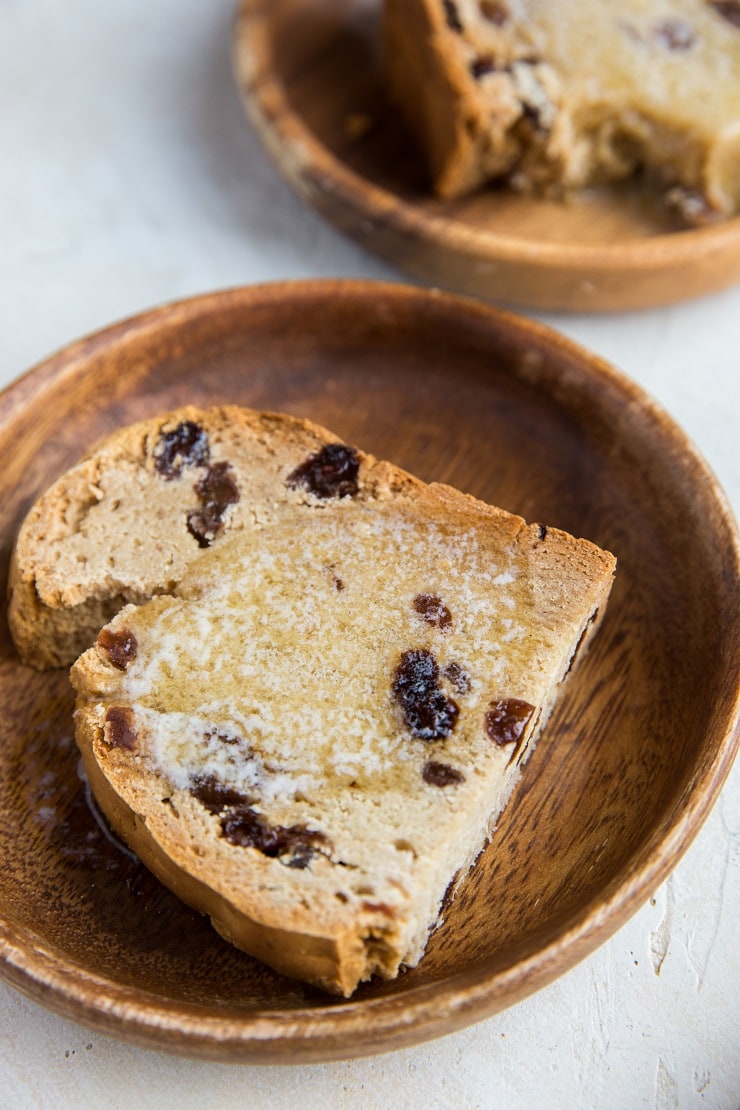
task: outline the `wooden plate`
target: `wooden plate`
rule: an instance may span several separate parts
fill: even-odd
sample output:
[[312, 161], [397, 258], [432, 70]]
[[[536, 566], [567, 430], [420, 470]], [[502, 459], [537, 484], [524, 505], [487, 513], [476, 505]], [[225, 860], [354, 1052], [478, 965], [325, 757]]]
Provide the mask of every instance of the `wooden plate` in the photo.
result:
[[246, 108], [278, 166], [298, 193], [341, 230], [411, 275], [449, 289], [532, 308], [589, 311], [633, 309], [674, 302], [718, 290], [740, 279], [740, 219], [701, 229], [684, 230], [672, 227], [666, 214], [634, 188], [593, 191], [566, 204], [524, 198], [491, 189], [469, 199], [443, 202], [431, 196], [414, 142], [386, 97], [377, 36], [380, 0], [241, 0], [234, 41], [234, 63]]
[[397, 286], [358, 282], [309, 282], [242, 289], [160, 308], [71, 345], [0, 395], [0, 554], [4, 576], [18, 525], [33, 498], [104, 433], [180, 404], [231, 401], [303, 415], [429, 479], [442, 479], [537, 521], [550, 522], [611, 548], [619, 558], [617, 582], [604, 625], [530, 761], [515, 801], [431, 941], [421, 966], [390, 983], [372, 982], [344, 1002], [281, 977], [231, 947], [106, 837], [87, 801], [72, 735], [72, 698], [65, 673], [37, 673], [19, 663], [0, 614], [0, 975], [56, 1011], [141, 1044], [222, 1060], [300, 1062], [374, 1053], [452, 1031], [518, 1000], [566, 970], [616, 930], [666, 876], [700, 826], [729, 768], [738, 740], [738, 538], [730, 515], [708, 469], [672, 422], [630, 382], [547, 329], [465, 299]]

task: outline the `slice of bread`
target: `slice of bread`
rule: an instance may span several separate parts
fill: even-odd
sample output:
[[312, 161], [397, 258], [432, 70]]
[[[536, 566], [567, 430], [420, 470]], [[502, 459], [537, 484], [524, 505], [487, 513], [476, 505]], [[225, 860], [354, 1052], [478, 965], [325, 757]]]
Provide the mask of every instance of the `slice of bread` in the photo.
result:
[[299, 504], [314, 512], [324, 504], [347, 497], [361, 501], [389, 495], [385, 469], [363, 453], [339, 443], [335, 435], [307, 421], [282, 414], [261, 413], [232, 405], [207, 409], [186, 408], [118, 430], [62, 477], [34, 504], [20, 530], [13, 555], [9, 580], [9, 624], [22, 660], [38, 668], [67, 666], [93, 642], [99, 629], [127, 603], [137, 603], [175, 588], [189, 565], [207, 547], [236, 531], [258, 528]]
[[[424, 484], [391, 466], [361, 457], [359, 494], [321, 500], [302, 486], [301, 498], [280, 491], [282, 512], [220, 540], [185, 567], [172, 594], [123, 609], [71, 669], [77, 694], [76, 735], [93, 792], [113, 827], [157, 876], [184, 900], [210, 917], [221, 935], [280, 971], [345, 996], [374, 974], [389, 978], [419, 961], [449, 885], [464, 876], [488, 839], [569, 671], [600, 621], [612, 582], [615, 560], [593, 545], [482, 504], [445, 486]], [[267, 453], [274, 487], [296, 472], [296, 458], [283, 452], [279, 464]], [[177, 513], [162, 512], [167, 528], [188, 506], [176, 492]]]
[[659, 193], [690, 223], [703, 223], [740, 213], [740, 5], [734, 0], [685, 0], [679, 6], [648, 0], [385, 0], [385, 50], [390, 86], [424, 149], [436, 191], [444, 198], [464, 195], [491, 181], [504, 181], [519, 192], [556, 194], [605, 181], [618, 181], [646, 169]]

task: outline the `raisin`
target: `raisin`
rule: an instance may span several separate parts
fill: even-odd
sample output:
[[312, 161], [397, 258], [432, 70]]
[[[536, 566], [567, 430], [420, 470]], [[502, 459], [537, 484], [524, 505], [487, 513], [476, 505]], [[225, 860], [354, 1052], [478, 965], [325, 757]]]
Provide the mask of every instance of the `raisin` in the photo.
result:
[[190, 792], [204, 807], [214, 814], [219, 814], [229, 808], [246, 805], [248, 801], [247, 797], [237, 790], [219, 781], [213, 776], [208, 776], [196, 780]]
[[459, 663], [452, 661], [446, 665], [443, 671], [444, 676], [461, 695], [469, 692], [471, 688], [471, 681], [470, 676]]
[[221, 820], [222, 835], [232, 844], [239, 847], [251, 847], [270, 858], [285, 857], [288, 865], [302, 870], [308, 865], [318, 845], [326, 842], [326, 837], [320, 832], [298, 825], [286, 827], [271, 824], [247, 804], [241, 804], [228, 810]]
[[740, 28], [740, 0], [710, 0], [710, 5], [717, 13], [734, 26]]
[[105, 716], [105, 723], [107, 727], [107, 741], [111, 747], [120, 748], [131, 751], [135, 749], [137, 744], [137, 736], [134, 726], [134, 715], [131, 707], [111, 706], [107, 710]]
[[209, 458], [209, 443], [207, 434], [199, 423], [186, 420], [177, 425], [174, 429], [161, 433], [159, 440], [154, 452], [154, 460], [156, 471], [168, 480], [179, 478], [185, 466], [205, 466]]
[[422, 649], [403, 652], [395, 673], [393, 691], [403, 711], [404, 721], [414, 736], [427, 741], [446, 737], [453, 731], [460, 711], [454, 700], [447, 698], [439, 686], [439, 668], [431, 652]]
[[481, 15], [490, 22], [497, 26], [503, 26], [511, 18], [511, 14], [508, 5], [501, 0], [480, 0], [480, 7]]
[[101, 649], [105, 651], [109, 658], [112, 665], [122, 671], [126, 670], [129, 664], [136, 658], [138, 646], [135, 635], [129, 630], [125, 628], [115, 631], [107, 627], [102, 629], [97, 638], [97, 642]]
[[452, 0], [442, 0], [446, 22], [448, 27], [458, 33], [463, 33], [463, 26], [458, 11], [456, 3]]
[[260, 816], [247, 804], [229, 808], [221, 822], [222, 833], [229, 842], [239, 847], [253, 847], [265, 854], [273, 857], [277, 855], [278, 841], [273, 828], [261, 820]]
[[696, 39], [694, 31], [690, 23], [683, 19], [675, 17], [676, 18], [667, 18], [655, 24], [653, 28], [653, 36], [662, 47], [673, 52], [682, 52], [690, 49], [695, 43]]
[[189, 513], [187, 519], [187, 529], [202, 548], [210, 546], [216, 535], [223, 525], [222, 517], [227, 507], [239, 501], [239, 490], [233, 478], [228, 472], [231, 468], [229, 462], [218, 462], [210, 467], [195, 486], [195, 490], [201, 502], [201, 507]]
[[425, 782], [431, 785], [442, 788], [465, 781], [465, 777], [460, 771], [445, 763], [433, 761], [429, 761], [423, 766], [422, 776]]
[[470, 63], [470, 71], [473, 77], [478, 80], [487, 75], [496, 71], [498, 67], [492, 57], [478, 57]]
[[358, 492], [359, 461], [356, 449], [350, 446], [338, 443], [325, 445], [320, 451], [311, 455], [288, 476], [287, 484], [292, 487], [300, 485], [318, 497], [326, 499], [353, 496]]
[[450, 628], [451, 624], [451, 615], [449, 610], [437, 595], [424, 593], [420, 593], [415, 597], [413, 605], [416, 612], [428, 623], [442, 629]]
[[546, 525], [542, 524], [538, 524], [538, 537], [540, 541], [544, 541], [546, 539], [548, 530]]
[[485, 716], [485, 730], [489, 738], [500, 747], [518, 743], [534, 711], [534, 706], [520, 699], [511, 698], [492, 702]]

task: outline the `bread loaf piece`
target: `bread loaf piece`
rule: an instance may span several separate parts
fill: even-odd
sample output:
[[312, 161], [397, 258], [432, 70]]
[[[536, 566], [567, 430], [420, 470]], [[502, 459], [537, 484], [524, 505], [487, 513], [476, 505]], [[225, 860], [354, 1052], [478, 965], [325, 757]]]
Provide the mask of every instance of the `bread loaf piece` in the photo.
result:
[[[419, 961], [449, 885], [462, 878], [484, 846], [569, 671], [601, 620], [611, 584], [615, 559], [592, 544], [492, 508], [441, 485], [426, 485], [391, 466], [361, 457], [359, 493], [323, 500], [306, 491], [299, 504], [285, 493], [280, 517], [235, 532], [189, 562], [172, 594], [123, 609], [71, 669], [77, 694], [76, 735], [93, 792], [114, 828], [164, 884], [211, 919], [221, 935], [280, 971], [345, 996], [374, 974], [389, 978]], [[284, 482], [296, 458], [272, 470]]]
[[67, 666], [92, 643], [99, 629], [125, 605], [173, 590], [195, 557], [233, 532], [258, 528], [297, 504], [314, 511], [326, 503], [349, 496], [360, 501], [386, 495], [374, 477], [375, 460], [339, 442], [335, 435], [309, 422], [283, 414], [261, 413], [231, 405], [202, 410], [190, 407], [138, 423], [113, 434], [39, 498], [20, 529], [9, 573], [9, 624], [18, 650], [24, 661], [38, 668]]
[[740, 2], [734, 0], [498, 0], [385, 0], [385, 49], [390, 84], [426, 154], [436, 192], [448, 198], [464, 195], [491, 181], [502, 181], [522, 192], [559, 194], [596, 183], [622, 180], [645, 168], [669, 205], [675, 207], [687, 222], [697, 224], [735, 215], [740, 211]]

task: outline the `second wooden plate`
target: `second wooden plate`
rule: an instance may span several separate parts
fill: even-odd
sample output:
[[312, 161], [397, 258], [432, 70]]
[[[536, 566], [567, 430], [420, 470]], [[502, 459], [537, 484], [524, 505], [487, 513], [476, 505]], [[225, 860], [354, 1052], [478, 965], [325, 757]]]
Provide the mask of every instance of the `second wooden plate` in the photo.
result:
[[443, 202], [433, 197], [425, 181], [421, 157], [385, 93], [378, 30], [381, 0], [241, 0], [234, 41], [234, 62], [245, 105], [268, 150], [297, 192], [343, 232], [410, 274], [443, 287], [517, 305], [550, 310], [596, 311], [644, 308], [678, 301], [721, 289], [740, 279], [740, 218], [707, 228], [686, 230], [672, 227], [665, 214], [635, 189], [592, 191], [567, 204], [521, 197], [491, 189], [468, 199]]

